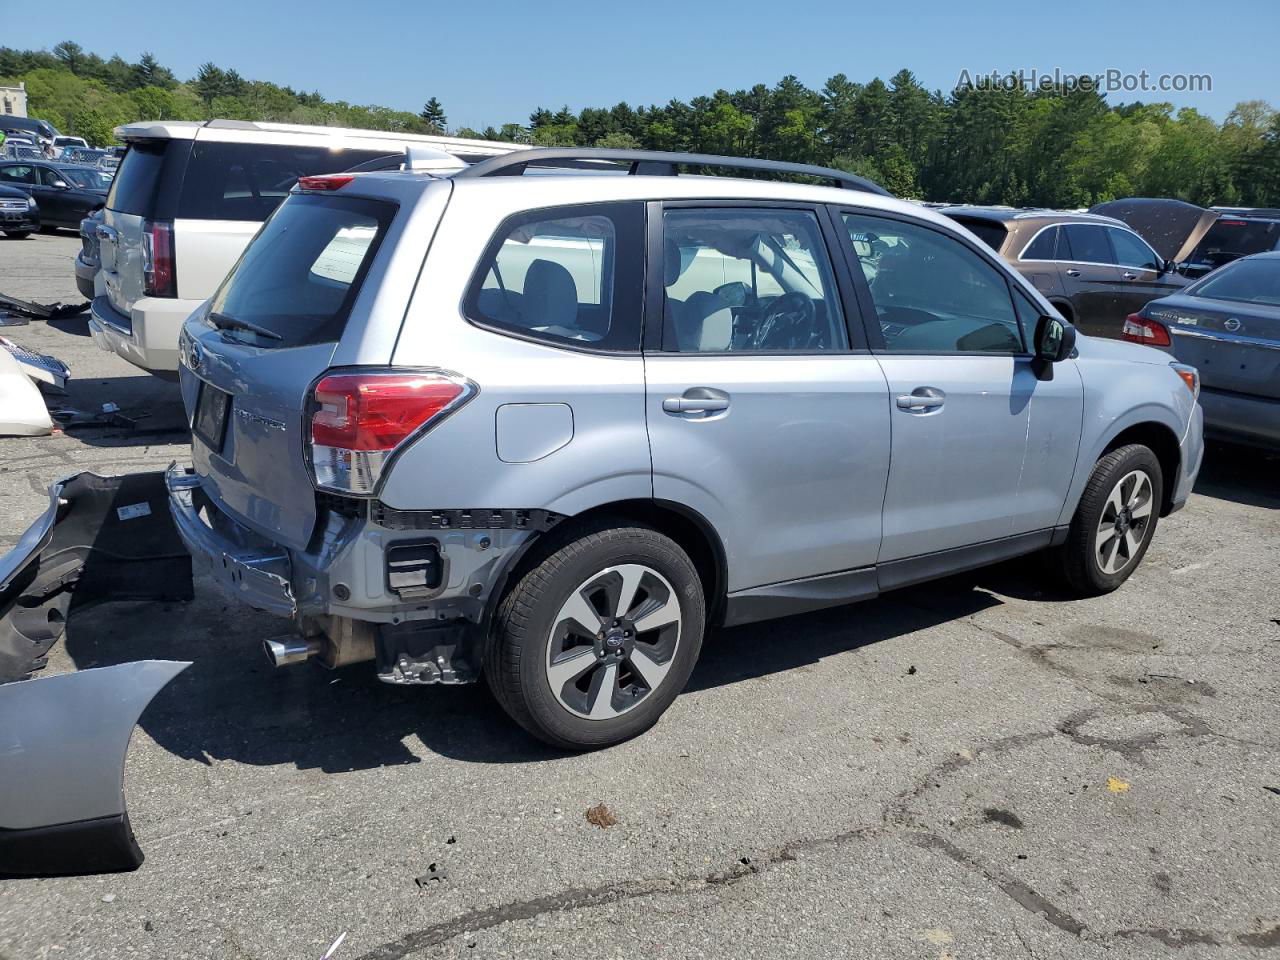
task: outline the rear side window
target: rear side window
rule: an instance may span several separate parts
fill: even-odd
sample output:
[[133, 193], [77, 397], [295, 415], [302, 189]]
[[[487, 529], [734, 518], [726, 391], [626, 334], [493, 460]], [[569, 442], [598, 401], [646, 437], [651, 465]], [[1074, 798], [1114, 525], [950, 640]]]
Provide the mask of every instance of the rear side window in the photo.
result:
[[263, 221], [282, 203], [300, 176], [339, 172], [371, 159], [395, 152], [393, 147], [383, 150], [332, 149], [322, 146], [216, 142], [197, 140], [192, 148], [179, 200], [177, 216], [186, 219], [244, 221]]
[[633, 351], [639, 348], [643, 269], [643, 210], [639, 203], [609, 203], [547, 209], [516, 215], [502, 224], [481, 261], [463, 306], [467, 316], [476, 323], [515, 335], [561, 345], [609, 351]]
[[137, 141], [129, 146], [112, 182], [106, 203], [107, 208], [118, 213], [156, 219], [172, 219], [175, 211], [176, 199], [191, 142], [184, 140]]
[[30, 165], [7, 165], [0, 168], [0, 183], [35, 183], [34, 167]]
[[357, 292], [396, 209], [393, 204], [356, 198], [298, 195], [282, 206], [259, 232], [213, 298], [210, 318], [230, 335], [262, 347], [295, 346], [339, 340]]
[[1048, 261], [1066, 258], [1058, 253], [1058, 239], [1061, 227], [1053, 226], [1044, 229], [1033, 239], [1023, 252], [1020, 259], [1024, 261]]

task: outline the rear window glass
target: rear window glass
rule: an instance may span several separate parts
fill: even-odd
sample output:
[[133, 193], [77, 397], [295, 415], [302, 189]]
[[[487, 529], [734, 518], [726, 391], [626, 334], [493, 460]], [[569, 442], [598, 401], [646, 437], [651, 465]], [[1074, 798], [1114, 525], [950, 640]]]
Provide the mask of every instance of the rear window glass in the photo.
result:
[[1007, 236], [1007, 230], [1003, 225], [997, 222], [980, 218], [954, 218], [959, 223], [973, 233], [989, 247], [998, 253], [1004, 243]]
[[165, 191], [174, 192], [180, 182], [186, 156], [190, 149], [190, 141], [176, 140], [138, 141], [130, 145], [112, 181], [106, 204], [107, 208], [118, 213], [165, 220], [173, 216], [172, 197], [166, 205], [164, 198]]
[[1211, 226], [1189, 259], [1192, 263], [1209, 265], [1215, 267], [1244, 256], [1276, 249], [1280, 234], [1280, 222], [1226, 218], [1217, 221]]
[[215, 295], [211, 305], [211, 320], [232, 336], [263, 347], [295, 346], [335, 341], [340, 338], [356, 294], [397, 207], [392, 204], [364, 199], [295, 195], [267, 221]]
[[1058, 259], [1057, 249], [1060, 230], [1056, 225], [1042, 230], [1028, 245], [1022, 254], [1020, 259], [1025, 261], [1032, 260], [1046, 261]]
[[339, 172], [369, 160], [395, 152], [394, 147], [377, 150], [333, 149], [321, 146], [196, 141], [192, 149], [178, 206], [178, 216], [185, 219], [255, 221], [265, 220], [285, 198], [300, 176]]
[[1189, 295], [1230, 301], [1280, 306], [1280, 260], [1269, 258], [1254, 260], [1238, 261], [1212, 274], [1186, 291]]

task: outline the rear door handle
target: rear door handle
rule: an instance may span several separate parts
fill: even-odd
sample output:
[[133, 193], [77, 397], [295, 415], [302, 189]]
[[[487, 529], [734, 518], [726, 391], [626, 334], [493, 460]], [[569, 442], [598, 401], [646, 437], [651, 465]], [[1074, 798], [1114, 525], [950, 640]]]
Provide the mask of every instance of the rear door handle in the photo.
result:
[[690, 414], [715, 413], [727, 410], [730, 404], [730, 397], [727, 392], [710, 387], [695, 387], [685, 390], [681, 396], [665, 398], [662, 402], [662, 408], [665, 412], [673, 414]]
[[1080, 276], [1080, 271], [1076, 269], [1068, 269], [1065, 271], [1067, 276], [1075, 278]]
[[897, 408], [911, 412], [916, 412], [939, 409], [945, 404], [945, 394], [940, 389], [929, 387], [921, 387], [915, 389], [911, 394], [897, 396], [896, 401]]

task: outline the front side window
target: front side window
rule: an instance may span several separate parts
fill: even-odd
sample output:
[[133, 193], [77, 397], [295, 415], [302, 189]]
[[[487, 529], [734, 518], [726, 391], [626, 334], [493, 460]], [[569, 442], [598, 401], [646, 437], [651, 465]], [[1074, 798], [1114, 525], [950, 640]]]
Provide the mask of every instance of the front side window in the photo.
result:
[[1058, 240], [1061, 228], [1057, 226], [1051, 226], [1040, 231], [1028, 245], [1020, 257], [1022, 261], [1050, 261], [1060, 259], [1067, 259], [1058, 253]]
[[1109, 232], [1114, 250], [1116, 263], [1125, 266], [1148, 270], [1160, 270], [1159, 259], [1150, 246], [1138, 237], [1128, 231], [1112, 228]]
[[479, 324], [532, 339], [582, 348], [612, 351], [633, 351], [639, 349], [643, 270], [643, 210], [639, 203], [615, 203], [556, 208], [522, 214], [505, 221], [482, 259], [464, 305], [468, 317]]
[[664, 293], [663, 350], [683, 352], [802, 352], [846, 349], [847, 333], [828, 254], [816, 214], [804, 209], [671, 209], [664, 214]]
[[979, 353], [1014, 354], [1023, 352], [1024, 342], [1005, 276], [991, 263], [957, 239], [926, 226], [884, 218], [847, 213], [842, 216], [875, 306], [887, 353]]
[[1107, 229], [1099, 225], [1085, 224], [1071, 224], [1062, 228], [1070, 249], [1069, 257], [1061, 258], [1076, 262], [1110, 265], [1115, 263], [1114, 256]]

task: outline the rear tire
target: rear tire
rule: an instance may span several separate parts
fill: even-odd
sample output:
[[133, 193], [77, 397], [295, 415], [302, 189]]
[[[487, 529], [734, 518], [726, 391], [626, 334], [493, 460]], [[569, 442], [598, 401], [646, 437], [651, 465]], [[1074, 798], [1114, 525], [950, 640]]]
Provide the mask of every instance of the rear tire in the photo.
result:
[[1132, 444], [1114, 450], [1102, 457], [1095, 465], [1071, 523], [1067, 540], [1057, 551], [1056, 560], [1059, 573], [1071, 590], [1083, 596], [1096, 596], [1116, 590], [1137, 568], [1149, 547], [1158, 521], [1163, 492], [1163, 477], [1158, 458], [1147, 446]]
[[701, 582], [689, 557], [674, 541], [649, 527], [616, 526], [593, 529], [555, 548], [523, 575], [500, 603], [486, 651], [484, 672], [492, 693], [506, 712], [531, 734], [554, 746], [575, 751], [611, 746], [651, 728], [684, 687], [699, 655], [704, 628], [705, 604]]
[[6, 237], [17, 240], [25, 239], [34, 231], [25, 230], [20, 231], [4, 231]]

